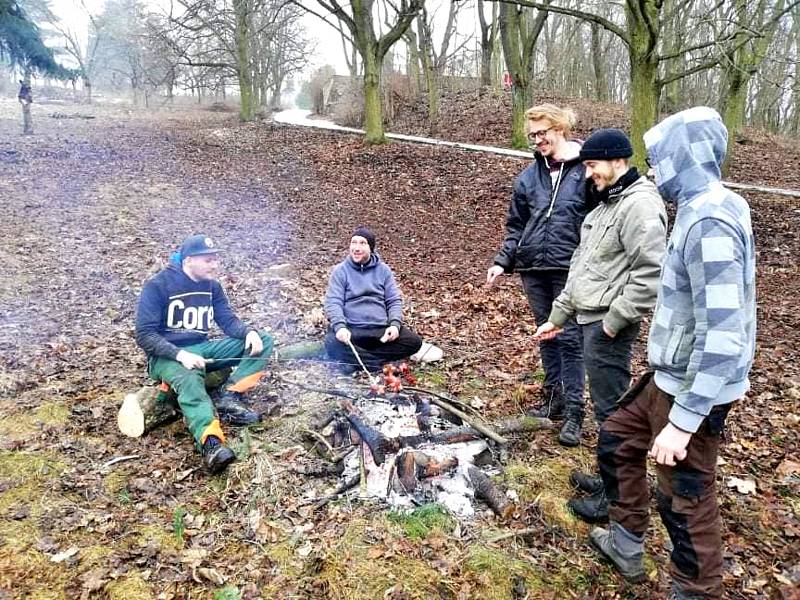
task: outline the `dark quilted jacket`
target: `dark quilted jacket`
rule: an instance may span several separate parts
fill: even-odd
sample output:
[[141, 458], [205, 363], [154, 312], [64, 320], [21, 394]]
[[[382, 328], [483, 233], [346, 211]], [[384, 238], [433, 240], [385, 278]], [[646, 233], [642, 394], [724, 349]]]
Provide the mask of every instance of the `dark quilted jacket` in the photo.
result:
[[581, 224], [591, 207], [587, 199], [587, 185], [584, 165], [576, 158], [564, 163], [556, 197], [551, 206], [553, 184], [545, 158], [537, 152], [533, 163], [524, 170], [515, 181], [506, 224], [506, 237], [502, 247], [494, 259], [494, 263], [503, 267], [506, 272], [542, 270], [569, 270], [571, 256], [579, 243]]

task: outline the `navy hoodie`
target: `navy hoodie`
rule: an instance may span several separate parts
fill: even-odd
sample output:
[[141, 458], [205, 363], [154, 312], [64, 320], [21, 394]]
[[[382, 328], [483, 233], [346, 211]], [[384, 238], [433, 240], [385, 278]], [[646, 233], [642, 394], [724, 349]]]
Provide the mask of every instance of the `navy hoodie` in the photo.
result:
[[233, 338], [243, 339], [251, 329], [245, 326], [233, 312], [219, 281], [194, 281], [184, 273], [180, 266], [172, 263], [144, 284], [139, 302], [135, 330], [137, 344], [150, 356], [168, 357], [174, 360], [182, 347], [206, 341], [212, 321], [217, 323], [225, 334]]

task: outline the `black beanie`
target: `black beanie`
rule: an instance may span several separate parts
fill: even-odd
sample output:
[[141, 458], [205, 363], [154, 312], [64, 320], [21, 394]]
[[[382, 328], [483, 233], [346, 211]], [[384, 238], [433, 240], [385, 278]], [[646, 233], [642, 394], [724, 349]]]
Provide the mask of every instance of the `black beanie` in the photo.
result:
[[599, 129], [590, 135], [581, 148], [579, 158], [581, 161], [590, 160], [608, 160], [618, 158], [630, 158], [633, 154], [633, 150], [629, 139], [623, 131], [618, 129]]
[[365, 238], [367, 241], [371, 252], [374, 252], [376, 241], [375, 236], [371, 230], [364, 226], [360, 226], [356, 228], [351, 237], [359, 236]]

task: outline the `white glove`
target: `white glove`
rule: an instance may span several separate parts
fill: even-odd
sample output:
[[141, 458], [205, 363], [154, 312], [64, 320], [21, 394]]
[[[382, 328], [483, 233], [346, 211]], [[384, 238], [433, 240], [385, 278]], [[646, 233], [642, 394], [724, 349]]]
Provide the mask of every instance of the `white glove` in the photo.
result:
[[180, 350], [175, 359], [183, 365], [187, 369], [201, 369], [206, 367], [206, 360], [202, 356], [184, 350]]
[[250, 349], [249, 356], [255, 356], [259, 354], [263, 351], [263, 343], [259, 334], [255, 331], [250, 331], [247, 335], [245, 339], [245, 349]]
[[342, 343], [347, 344], [351, 339], [351, 332], [345, 327], [338, 329], [335, 335], [336, 339]]

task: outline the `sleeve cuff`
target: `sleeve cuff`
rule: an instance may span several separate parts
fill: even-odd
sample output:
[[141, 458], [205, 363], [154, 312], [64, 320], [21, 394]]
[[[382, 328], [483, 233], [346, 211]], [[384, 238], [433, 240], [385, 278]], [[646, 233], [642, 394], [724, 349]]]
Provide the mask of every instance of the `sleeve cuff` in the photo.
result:
[[603, 325], [609, 330], [615, 334], [615, 335], [628, 326], [628, 322], [613, 310], [607, 313], [603, 319]]
[[675, 402], [672, 407], [669, 414], [669, 421], [676, 427], [688, 433], [696, 433], [706, 416], [698, 414], [683, 407]]
[[549, 314], [548, 321], [552, 323], [558, 327], [562, 327], [568, 321], [570, 317], [566, 312], [555, 304], [552, 305], [550, 316]]
[[389, 321], [389, 325], [391, 326], [393, 325], [397, 327], [399, 329], [398, 330], [402, 328], [402, 321], [395, 319], [393, 319]]
[[346, 327], [346, 323], [344, 322], [337, 322], [332, 325], [333, 331], [336, 332]]

